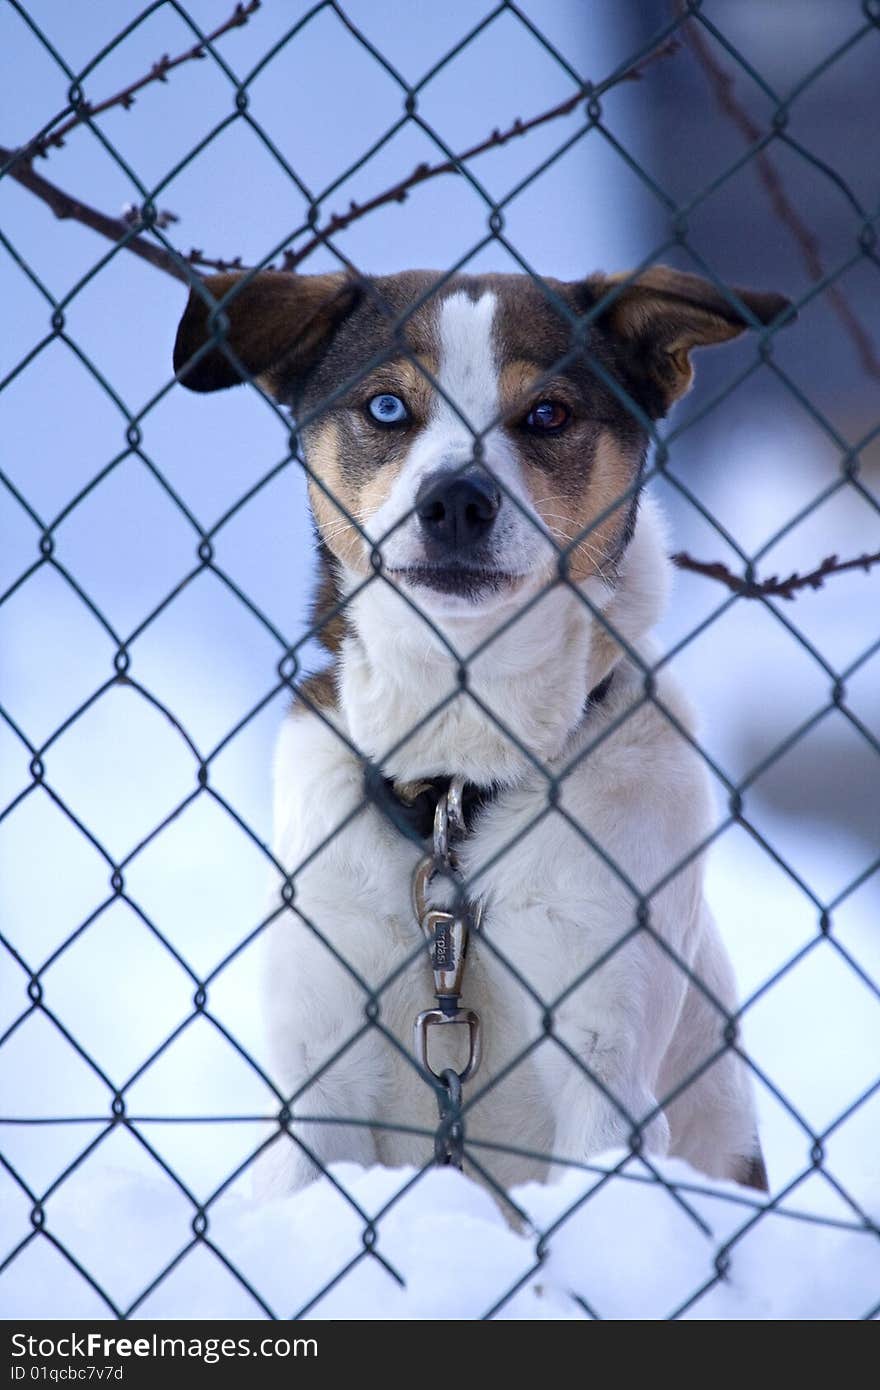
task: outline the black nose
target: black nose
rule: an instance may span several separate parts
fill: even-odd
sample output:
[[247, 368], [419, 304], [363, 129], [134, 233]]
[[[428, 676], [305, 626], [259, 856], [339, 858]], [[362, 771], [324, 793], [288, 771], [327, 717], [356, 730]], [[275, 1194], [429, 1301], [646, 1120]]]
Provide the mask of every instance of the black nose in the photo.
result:
[[491, 477], [480, 469], [470, 469], [463, 473], [435, 473], [424, 480], [416, 497], [415, 510], [423, 529], [433, 542], [447, 550], [458, 550], [474, 545], [488, 534], [500, 507], [502, 495]]

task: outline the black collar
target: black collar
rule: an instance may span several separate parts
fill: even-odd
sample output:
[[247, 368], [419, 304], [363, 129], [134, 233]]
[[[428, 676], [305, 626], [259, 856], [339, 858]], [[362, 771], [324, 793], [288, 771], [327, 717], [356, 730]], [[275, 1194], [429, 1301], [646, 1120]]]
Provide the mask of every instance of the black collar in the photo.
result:
[[[448, 790], [452, 779], [451, 774], [424, 779], [408, 787], [402, 787], [373, 764], [367, 763], [365, 767], [364, 786], [366, 798], [380, 810], [402, 835], [420, 845], [431, 836], [437, 804]], [[481, 786], [468, 782], [463, 791], [462, 806], [466, 832], [470, 833], [479, 812], [497, 798], [502, 788], [497, 783]], [[613, 677], [612, 671], [590, 692], [585, 703], [584, 713], [604, 702], [610, 690]]]
[[[376, 769], [369, 768], [365, 777], [365, 789], [368, 797], [385, 815], [399, 832], [420, 845], [431, 837], [438, 802], [447, 793], [452, 779], [447, 775], [424, 779], [408, 787], [402, 787]], [[470, 833], [480, 809], [494, 800], [500, 789], [499, 785], [481, 786], [466, 782], [462, 796], [462, 808], [466, 832]]]

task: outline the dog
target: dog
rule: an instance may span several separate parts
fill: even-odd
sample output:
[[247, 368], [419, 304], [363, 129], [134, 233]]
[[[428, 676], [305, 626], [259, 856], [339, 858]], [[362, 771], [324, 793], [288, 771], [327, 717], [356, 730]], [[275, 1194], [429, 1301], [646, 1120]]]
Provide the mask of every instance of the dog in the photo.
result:
[[[272, 401], [292, 410], [308, 475], [320, 570], [312, 621], [331, 663], [302, 682], [278, 740], [274, 772], [274, 920], [268, 929], [265, 1008], [277, 1090], [289, 1100], [263, 1162], [264, 1191], [297, 1189], [331, 1161], [420, 1166], [431, 1160], [438, 1123], [436, 1075], [460, 1072], [467, 1029], [430, 1028], [428, 1060], [414, 1056], [413, 1018], [430, 1003], [435, 983], [411, 900], [412, 876], [430, 848], [430, 813], [454, 776], [471, 789], [472, 816], [457, 850], [457, 878], [482, 916], [471, 937], [461, 998], [480, 1017], [482, 1068], [463, 1088], [464, 1168], [499, 1191], [623, 1145], [645, 1155], [677, 1154], [707, 1175], [766, 1189], [750, 1076], [736, 1041], [736, 995], [731, 965], [703, 896], [702, 851], [715, 823], [691, 708], [649, 635], [667, 601], [671, 570], [662, 518], [640, 488], [653, 426], [692, 384], [692, 351], [794, 317], [780, 294], [721, 289], [694, 275], [656, 266], [630, 276], [594, 275], [576, 283], [514, 275], [228, 273], [193, 289], [174, 346], [175, 372], [186, 387], [206, 393], [252, 379]], [[395, 812], [427, 797], [429, 818], [416, 835]], [[429, 902], [443, 907], [449, 876], [430, 880]]]

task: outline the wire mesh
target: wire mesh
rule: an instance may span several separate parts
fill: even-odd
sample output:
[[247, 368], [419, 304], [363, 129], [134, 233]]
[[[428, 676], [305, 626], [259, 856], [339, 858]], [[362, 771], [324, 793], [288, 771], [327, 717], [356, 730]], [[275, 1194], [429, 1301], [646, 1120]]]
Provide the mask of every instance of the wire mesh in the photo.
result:
[[[604, 140], [646, 182], [664, 209], [669, 232], [632, 273], [632, 279], [672, 248], [687, 247], [702, 272], [735, 307], [750, 316], [688, 242], [688, 217], [741, 167], [758, 158], [772, 142], [786, 145], [823, 177], [842, 183], [841, 176], [790, 134], [788, 116], [805, 91], [856, 45], [877, 42], [880, 8], [867, 0], [851, 34], [792, 90], [780, 95], [698, 4], [681, 5], [646, 45], [597, 83], [578, 71], [529, 16], [506, 0], [489, 11], [413, 86], [371, 42], [340, 4], [321, 0], [278, 40], [243, 78], [177, 0], [159, 0], [81, 70], [69, 66], [23, 2], [8, 0], [69, 85], [67, 106], [43, 126], [25, 157], [29, 168], [41, 142], [80, 123], [88, 128], [134, 191], [129, 230], [104, 252], [62, 298], [55, 298], [22, 251], [0, 232], [0, 243], [21, 273], [31, 281], [46, 305], [50, 328], [0, 384], [0, 391], [25, 371], [39, 372], [41, 355], [53, 343], [70, 350], [125, 419], [125, 446], [84, 484], [53, 517], [43, 515], [3, 471], [0, 479], [32, 528], [38, 553], [0, 596], [0, 606], [49, 567], [60, 577], [115, 644], [112, 669], [48, 736], [36, 744], [28, 735], [26, 719], [0, 705], [0, 714], [28, 759], [28, 779], [0, 813], [0, 831], [30, 797], [47, 797], [107, 866], [108, 893], [44, 959], [31, 959], [8, 933], [0, 935], [8, 960], [19, 971], [27, 1002], [0, 1037], [1, 1049], [35, 1012], [46, 1018], [106, 1090], [107, 1110], [92, 1115], [2, 1116], [4, 1124], [75, 1126], [86, 1121], [99, 1127], [96, 1135], [44, 1190], [35, 1190], [5, 1155], [0, 1162], [30, 1202], [30, 1226], [3, 1252], [0, 1274], [21, 1257], [33, 1242], [49, 1241], [115, 1317], [134, 1316], [156, 1288], [197, 1245], [213, 1252], [268, 1317], [303, 1317], [362, 1260], [378, 1261], [392, 1280], [404, 1278], [382, 1250], [382, 1220], [431, 1166], [435, 1132], [411, 1127], [425, 1142], [426, 1164], [377, 1212], [366, 1212], [309, 1146], [310, 1115], [301, 1113], [301, 1095], [368, 1031], [380, 1032], [416, 1071], [421, 1071], [382, 1018], [383, 995], [425, 948], [416, 937], [405, 963], [373, 985], [340, 955], [320, 921], [312, 921], [297, 903], [296, 884], [308, 864], [282, 864], [210, 776], [219, 755], [280, 693], [289, 692], [306, 704], [313, 718], [330, 722], [301, 680], [312, 641], [335, 613], [323, 613], [316, 623], [294, 642], [275, 623], [221, 564], [215, 551], [218, 535], [280, 470], [295, 466], [326, 492], [326, 484], [311, 468], [298, 440], [311, 419], [299, 418], [293, 434], [287, 416], [251, 378], [227, 340], [229, 320], [224, 313], [240, 286], [211, 310], [210, 335], [203, 351], [218, 349], [275, 413], [286, 452], [263, 478], [236, 499], [212, 527], [204, 527], [144, 445], [143, 422], [169, 392], [177, 388], [171, 379], [137, 413], [130, 412], [108, 379], [66, 327], [69, 307], [110, 264], [144, 239], [165, 257], [164, 268], [197, 288], [203, 283], [198, 258], [180, 256], [159, 203], [168, 185], [231, 124], [244, 122], [307, 201], [310, 215], [267, 249], [259, 267], [277, 263], [279, 255], [291, 270], [318, 244], [356, 274], [344, 248], [345, 216], [327, 228], [321, 212], [333, 194], [403, 127], [417, 127], [485, 207], [486, 236], [446, 272], [449, 279], [487, 246], [502, 248], [571, 325], [573, 355], [583, 351], [584, 331], [625, 289], [625, 281], [582, 320], [576, 317], [525, 259], [504, 227], [507, 206], [535, 179], [580, 140]], [[569, 545], [560, 548], [557, 583], [575, 592], [642, 672], [644, 694], [559, 773], [545, 766], [492, 709], [481, 709], [546, 782], [546, 805], [497, 855], [513, 855], [521, 839], [548, 815], [569, 825], [630, 892], [635, 906], [613, 947], [573, 980], [559, 998], [541, 998], [488, 932], [482, 948], [530, 994], [541, 1012], [542, 1028], [524, 1040], [510, 1072], [541, 1047], [565, 1051], [599, 1089], [604, 1083], [555, 1031], [555, 1015], [564, 999], [640, 935], [649, 935], [719, 1010], [718, 1049], [685, 1084], [691, 1084], [719, 1056], [733, 1049], [800, 1127], [810, 1154], [805, 1167], [779, 1190], [765, 1198], [745, 1190], [722, 1199], [743, 1209], [741, 1223], [714, 1249], [713, 1270], [668, 1316], [681, 1317], [726, 1275], [738, 1243], [770, 1214], [809, 1221], [827, 1220], [790, 1205], [805, 1180], [817, 1174], [829, 1183], [850, 1213], [846, 1220], [826, 1219], [876, 1240], [880, 1227], [826, 1163], [826, 1148], [838, 1127], [880, 1088], [880, 1075], [827, 1126], [818, 1129], [793, 1103], [738, 1041], [737, 1024], [768, 991], [820, 946], [835, 953], [880, 1000], [880, 987], [834, 932], [834, 913], [880, 865], [880, 857], [829, 901], [822, 900], [750, 820], [744, 808], [745, 791], [832, 710], [848, 720], [872, 759], [880, 754], [880, 742], [847, 704], [847, 685], [878, 648], [876, 642], [840, 670], [767, 598], [759, 600], [828, 677], [828, 700], [744, 776], [734, 780], [692, 737], [657, 691], [657, 676], [682, 649], [740, 600], [729, 594], [702, 623], [651, 666], [628, 643], [568, 575], [573, 550], [605, 519], [599, 516]], [[727, 793], [727, 811], [686, 860], [671, 867], [648, 891], [639, 889], [605, 849], [560, 803], [566, 777], [643, 706], [654, 706], [691, 746], [698, 749]], [[652, 900], [698, 855], [732, 826], [742, 827], [811, 901], [816, 921], [815, 936], [730, 1012], [651, 926]], [[747, 73], [769, 98], [774, 113], [767, 129], [753, 134], [744, 150], [686, 205], [678, 205], [620, 143], [603, 119], [603, 98], [635, 69], [661, 54], [687, 22], [714, 41], [737, 70]], [[571, 102], [578, 115], [574, 129], [537, 168], [500, 198], [493, 198], [467, 159], [421, 114], [420, 99], [426, 86], [501, 14], [515, 18], [576, 90]], [[265, 1148], [292, 1141], [311, 1156], [362, 1223], [361, 1248], [299, 1308], [273, 1308], [211, 1235], [211, 1209]], [[211, 990], [243, 951], [278, 918], [297, 917], [334, 954], [362, 996], [363, 1016], [296, 1094], [288, 1095], [234, 1034], [210, 1001]], [[311, 190], [254, 115], [249, 99], [252, 86], [267, 64], [283, 61], [317, 14], [333, 13], [354, 39], [398, 88], [401, 115], [350, 167], [336, 171], [321, 191]], [[278, 877], [275, 906], [208, 973], [199, 973], [127, 886], [126, 871], [198, 799], [211, 799], [252, 844]], [[120, 900], [134, 913], [189, 980], [192, 1012], [124, 1077], [110, 1075], [45, 998], [45, 980], [75, 942]], [[50, 753], [65, 734], [114, 687], [127, 686], [166, 718], [192, 754], [197, 784], [122, 858], [114, 857], [73, 802], [52, 784]], [[86, 94], [98, 65], [157, 9], [173, 9], [226, 81], [232, 110], [153, 184], [141, 177], [108, 137]], [[279, 653], [275, 670], [260, 701], [210, 749], [199, 748], [175, 710], [139, 680], [133, 660], [142, 637], [200, 575], [210, 572], [265, 629]], [[123, 1127], [162, 1170], [191, 1207], [191, 1236], [156, 1277], [123, 1307], [52, 1227], [51, 1198], [106, 1138]], [[150, 1123], [210, 1123], [266, 1117], [131, 1114], [126, 1095], [196, 1019], [207, 1021], [254, 1071], [277, 1105], [275, 1132], [204, 1198], [199, 1200], [145, 1132]], [[183, 519], [195, 542], [196, 562], [131, 630], [123, 630], [105, 614], [57, 553], [57, 532], [124, 459], [135, 459], [151, 474]], [[814, 507], [839, 490], [854, 490], [876, 511], [879, 505], [859, 474], [859, 452], [877, 435], [877, 425], [852, 447], [777, 362], [772, 351], [779, 322], [758, 330], [752, 362], [700, 410], [707, 413], [759, 367], [775, 376], [837, 445], [841, 457], [839, 476], [796, 517], [786, 521], [755, 554], [747, 554], [667, 464], [683, 427], [659, 431], [600, 362], [590, 364], [652, 439], [651, 463], [626, 495], [615, 498], [609, 513], [652, 478], [661, 478], [702, 513], [739, 555], [746, 582], [752, 582], [759, 559]], [[534, 1265], [510, 1288], [499, 1288], [495, 1302], [481, 1314], [496, 1317], [545, 1261], [555, 1233], [579, 1207], [612, 1182], [663, 1186], [669, 1197], [701, 1231], [707, 1226], [690, 1199], [706, 1190], [698, 1182], [671, 1181], [643, 1149], [642, 1132], [654, 1115], [629, 1115], [617, 1096], [609, 1096], [631, 1126], [630, 1154], [609, 1170], [587, 1161], [521, 1150], [521, 1156], [571, 1166], [596, 1177], [589, 1190], [548, 1228], [534, 1233]], [[856, 262], [876, 264], [876, 210], [866, 210], [848, 190], [853, 218], [853, 252], [814, 284], [802, 303], [828, 289]], [[528, 1226], [528, 1219], [490, 1172], [492, 1150], [517, 1153], [515, 1145], [463, 1139], [467, 1171], [481, 1176], [512, 1216]], [[407, 349], [402, 330], [418, 307], [418, 301], [394, 322], [395, 345], [442, 396], [442, 386]], [[458, 687], [440, 698], [420, 727], [458, 697], [478, 701], [468, 682], [467, 662], [460, 669]], [[462, 1118], [503, 1078], [478, 1083], [465, 1095]], [[373, 570], [360, 587], [395, 584], [375, 550]], [[370, 545], [362, 523], [337, 496], [329, 500]], [[334, 1123], [395, 1128], [382, 1118], [334, 1117]], [[331, 837], [342, 836], [371, 800], [365, 799], [338, 824]], [[521, 609], [491, 634], [486, 649], [523, 616]], [[480, 459], [487, 430], [471, 431], [475, 458]], [[20, 168], [22, 153], [12, 153], [0, 177]], [[442, 644], [449, 644], [427, 614], [420, 614]], [[602, 1304], [582, 1308], [591, 1317], [602, 1317]], [[369, 762], [353, 744], [350, 747], [365, 767]], [[659, 1097], [658, 1112], [675, 1097]]]

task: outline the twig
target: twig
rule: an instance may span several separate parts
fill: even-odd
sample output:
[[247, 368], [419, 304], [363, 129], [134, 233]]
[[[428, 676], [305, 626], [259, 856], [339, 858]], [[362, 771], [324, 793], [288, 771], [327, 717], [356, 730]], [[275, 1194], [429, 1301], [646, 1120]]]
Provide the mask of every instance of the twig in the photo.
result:
[[189, 279], [173, 254], [163, 247], [132, 233], [132, 227], [125, 217], [115, 218], [103, 213], [69, 194], [36, 172], [29, 161], [21, 157], [19, 153], [0, 146], [0, 166], [12, 161], [7, 171], [10, 176], [47, 204], [59, 219], [74, 219], [114, 242], [124, 241], [124, 248], [186, 284]]
[[[393, 186], [362, 204], [352, 203], [346, 213], [332, 215], [297, 252], [284, 251], [280, 267], [266, 267], [293, 270], [331, 235], [337, 233], [377, 208], [393, 202], [403, 202], [412, 188], [439, 175], [457, 172], [462, 163], [528, 133], [546, 123], [571, 113], [587, 96], [582, 89], [572, 97], [525, 121], [518, 118], [504, 131], [494, 130], [492, 134], [455, 158], [434, 165], [422, 164]], [[118, 219], [110, 218], [33, 172], [30, 162], [34, 152], [33, 146], [14, 151], [0, 147], [0, 164], [12, 161], [8, 173], [49, 205], [58, 217], [74, 218], [115, 242], [128, 235], [125, 247], [181, 281], [188, 278], [165, 249], [131, 236], [131, 227]], [[676, 53], [680, 45], [676, 39], [668, 39], [614, 79], [613, 85], [626, 81], [638, 81], [653, 62]], [[180, 258], [199, 270], [227, 271], [233, 269], [248, 270], [239, 256], [231, 258], [207, 257], [199, 248], [193, 248]], [[122, 93], [108, 103], [119, 102]], [[93, 109], [104, 109], [107, 103]]]
[[785, 579], [774, 575], [762, 580], [750, 581], [735, 574], [724, 563], [699, 561], [685, 552], [679, 552], [669, 557], [677, 567], [719, 581], [734, 593], [746, 598], [775, 597], [792, 600], [797, 592], [807, 588], [818, 590], [829, 576], [857, 569], [869, 572], [872, 567], [880, 563], [880, 551], [843, 561], [835, 555], [827, 556], [814, 570], [802, 575], [795, 571]]
[[[128, 226], [138, 231], [144, 230], [145, 226], [141, 210], [133, 204], [125, 204], [122, 209], [121, 218]], [[179, 215], [167, 209], [160, 209], [156, 211], [154, 225], [158, 228], [164, 230], [171, 225], [180, 221]]]
[[[190, 264], [200, 270], [209, 270], [221, 273], [238, 270], [244, 271], [252, 268], [245, 265], [240, 255], [228, 260], [221, 257], [212, 258], [204, 254], [203, 250], [196, 248], [192, 248], [183, 258]], [[276, 267], [270, 264], [265, 269], [276, 269]]]
[[[778, 219], [788, 230], [801, 251], [803, 262], [811, 279], [815, 282], [822, 280], [825, 274], [817, 237], [805, 223], [791, 203], [778, 170], [764, 148], [754, 152], [751, 160]], [[716, 59], [698, 23], [692, 19], [682, 25], [682, 32], [708, 79], [719, 107], [737, 128], [748, 143], [754, 145], [762, 139], [762, 133], [734, 93], [734, 77]], [[861, 364], [866, 373], [880, 380], [880, 362], [872, 338], [838, 285], [830, 284], [825, 291], [838, 318], [855, 346]], [[672, 0], [674, 13], [684, 19], [689, 16], [687, 0]]]
[[128, 109], [135, 103], [135, 94], [151, 83], [167, 81], [170, 72], [182, 64], [206, 57], [207, 47], [231, 29], [243, 26], [260, 6], [262, 0], [247, 0], [247, 3], [238, 3], [229, 19], [205, 36], [204, 42], [200, 42], [173, 58], [165, 54], [155, 62], [147, 73], [117, 93], [97, 103], [84, 102], [69, 119], [55, 129], [35, 137], [23, 147], [23, 157], [30, 158], [37, 155], [47, 157], [50, 148], [60, 148], [71, 131], [87, 120], [116, 106]]
[[[580, 90], [571, 97], [524, 122], [519, 117], [504, 131], [496, 129], [487, 137], [455, 157], [432, 165], [425, 163], [419, 165], [408, 175], [390, 188], [361, 204], [352, 201], [347, 212], [333, 215], [297, 252], [287, 251], [283, 254], [282, 269], [293, 270], [331, 235], [345, 229], [357, 220], [378, 208], [393, 202], [403, 202], [413, 188], [428, 180], [444, 174], [457, 173], [465, 162], [531, 132], [542, 125], [572, 113], [587, 97], [587, 92]], [[671, 56], [680, 49], [679, 41], [671, 37], [646, 54], [644, 59], [628, 68], [616, 78], [613, 85], [626, 81], [639, 81], [650, 65], [659, 59]]]

